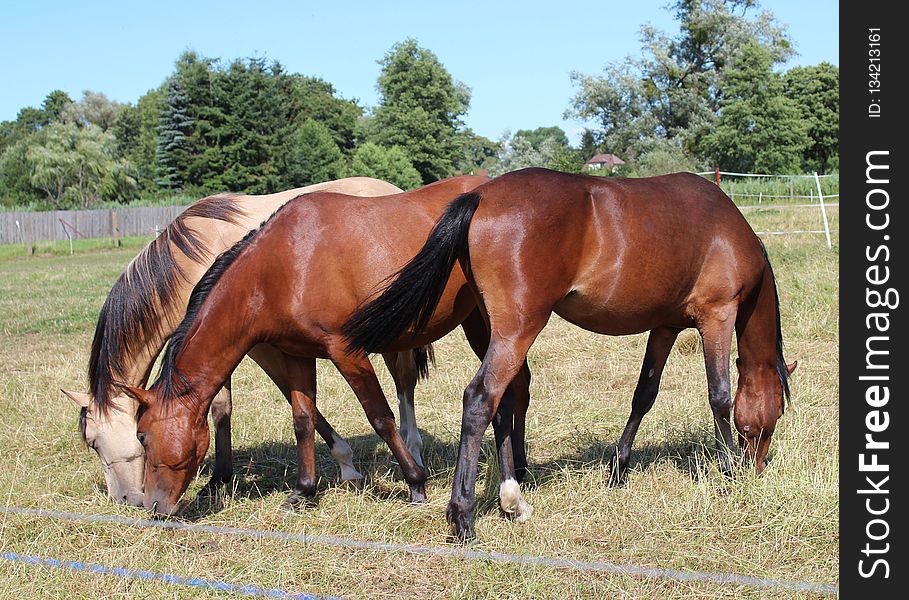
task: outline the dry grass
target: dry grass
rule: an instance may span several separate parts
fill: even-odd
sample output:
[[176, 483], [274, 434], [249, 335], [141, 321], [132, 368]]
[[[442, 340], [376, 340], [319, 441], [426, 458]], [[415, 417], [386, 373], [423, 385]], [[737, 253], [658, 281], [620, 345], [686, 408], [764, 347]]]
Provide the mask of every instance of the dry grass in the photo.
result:
[[[774, 437], [771, 466], [761, 479], [744, 472], [730, 482], [716, 471], [702, 357], [696, 335], [683, 335], [669, 360], [657, 405], [644, 421], [635, 444], [628, 486], [609, 487], [605, 459], [625, 423], [646, 337], [610, 338], [584, 332], [554, 317], [531, 352], [532, 404], [528, 419], [530, 474], [524, 493], [536, 512], [523, 526], [502, 520], [496, 511], [492, 445], [489, 433], [480, 469], [477, 549], [827, 583], [836, 581], [838, 537], [838, 359], [837, 248], [826, 250], [822, 235], [774, 236], [766, 240], [779, 280], [788, 359], [801, 360], [793, 385], [793, 401]], [[180, 531], [166, 531], [0, 515], [0, 550], [354, 598], [415, 597], [423, 598], [792, 597], [793, 593], [734, 586], [641, 579], [615, 575], [363, 550], [353, 550]], [[256, 367], [246, 360], [235, 374], [234, 448], [238, 479], [216, 511], [204, 506], [190, 511], [201, 523], [414, 544], [445, 544], [444, 514], [456, 453], [461, 393], [478, 366], [460, 332], [438, 342], [438, 368], [418, 387], [417, 414], [426, 442], [425, 458], [430, 469], [429, 504], [416, 508], [405, 505], [406, 487], [390, 454], [367, 424], [354, 397], [330, 365], [319, 365], [319, 407], [354, 447], [358, 468], [369, 476], [362, 492], [343, 486], [324, 445], [317, 446], [321, 488], [318, 503], [299, 515], [285, 516], [277, 510], [296, 474], [291, 419], [282, 397]], [[60, 387], [82, 387], [96, 314], [110, 286], [135, 249], [81, 255], [0, 260], [0, 504], [141, 517], [143, 511], [109, 504], [96, 456], [82, 446], [76, 428], [77, 410], [58, 391]], [[206, 597], [194, 589], [1, 562], [2, 597]], [[756, 227], [819, 228], [819, 215], [778, 209], [749, 217]], [[391, 398], [391, 380], [383, 371], [383, 385]], [[199, 490], [201, 477], [187, 494]]]

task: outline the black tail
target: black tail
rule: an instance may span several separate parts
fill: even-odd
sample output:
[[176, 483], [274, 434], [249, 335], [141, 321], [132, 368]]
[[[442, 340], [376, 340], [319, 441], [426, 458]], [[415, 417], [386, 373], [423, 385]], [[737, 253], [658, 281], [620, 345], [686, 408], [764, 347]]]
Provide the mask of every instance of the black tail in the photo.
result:
[[430, 365], [435, 366], [436, 362], [435, 363], [434, 349], [431, 343], [427, 345], [418, 347], [412, 350], [414, 362], [418, 379], [428, 379], [429, 375]]
[[480, 201], [479, 194], [471, 192], [460, 196], [450, 203], [445, 212], [433, 229], [422, 249], [414, 258], [392, 277], [392, 281], [380, 295], [354, 313], [342, 327], [349, 344], [348, 352], [379, 352], [407, 331], [412, 326], [416, 332], [425, 327], [432, 315], [447, 284], [451, 272], [457, 259], [467, 254], [467, 236], [470, 223]]

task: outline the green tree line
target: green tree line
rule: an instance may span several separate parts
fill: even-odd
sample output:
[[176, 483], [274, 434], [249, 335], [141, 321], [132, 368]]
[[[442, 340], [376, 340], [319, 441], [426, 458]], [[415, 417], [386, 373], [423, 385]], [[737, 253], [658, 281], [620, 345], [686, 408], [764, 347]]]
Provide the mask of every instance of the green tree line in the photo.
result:
[[573, 147], [563, 129], [545, 126], [505, 134], [495, 142], [473, 132], [462, 121], [470, 106], [471, 88], [454, 80], [436, 55], [411, 38], [397, 43], [379, 60], [378, 105], [371, 108], [341, 97], [329, 81], [285, 71], [279, 62], [258, 57], [225, 62], [185, 51], [176, 61], [171, 75], [132, 104], [112, 102], [103, 93], [87, 91], [76, 101], [58, 89], [49, 93], [39, 108], [23, 108], [14, 121], [0, 122], [0, 205], [49, 209], [79, 207], [183, 194], [194, 196], [226, 190], [263, 194], [350, 175], [373, 176], [409, 189], [450, 175], [487, 170], [493, 175], [532, 165], [578, 172], [592, 155], [608, 151], [626, 160], [618, 174], [645, 175], [710, 168], [771, 173], [826, 172], [838, 169], [838, 68], [826, 63], [781, 71], [779, 67], [795, 52], [784, 27], [752, 0], [677, 0], [671, 7], [679, 29], [672, 35], [644, 25], [639, 54], [608, 65], [601, 75], [570, 74], [575, 91], [565, 115], [585, 124], [579, 143]]
[[169, 196], [180, 192], [198, 195], [227, 190], [264, 194], [342, 177], [358, 175], [377, 177], [407, 188], [478, 168], [494, 150], [494, 143], [473, 133], [460, 119], [469, 107], [470, 89], [454, 80], [435, 55], [410, 39], [395, 44], [379, 62], [383, 68], [379, 79], [380, 105], [371, 110], [338, 95], [332, 84], [321, 79], [287, 72], [279, 62], [260, 58], [239, 59], [226, 63], [187, 51], [179, 57], [169, 78], [131, 104], [117, 104], [100, 93], [87, 91], [77, 102], [59, 89], [48, 94], [40, 108], [23, 108], [15, 121], [0, 122], [0, 198], [4, 205], [49, 208], [92, 207], [104, 202], [126, 203], [140, 196]]

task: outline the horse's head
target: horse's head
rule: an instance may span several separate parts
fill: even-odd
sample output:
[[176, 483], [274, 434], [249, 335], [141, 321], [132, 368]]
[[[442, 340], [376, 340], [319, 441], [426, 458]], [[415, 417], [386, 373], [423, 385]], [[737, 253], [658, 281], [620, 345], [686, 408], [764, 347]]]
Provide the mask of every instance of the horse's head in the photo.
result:
[[766, 466], [770, 442], [778, 420], [782, 416], [784, 409], [784, 377], [788, 378], [796, 369], [798, 362], [781, 366], [786, 371], [784, 376], [777, 366], [764, 364], [746, 364], [740, 357], [737, 361], [739, 376], [734, 406], [734, 422], [739, 434], [739, 442], [747, 458], [754, 463], [756, 473], [760, 474]]
[[90, 394], [60, 390], [81, 408], [80, 427], [85, 443], [96, 452], [101, 462], [109, 496], [116, 502], [137, 506], [141, 506], [143, 497], [144, 455], [143, 449], [136, 436], [136, 414], [138, 406], [135, 400], [125, 395], [114, 396], [109, 401], [109, 410], [101, 411]]
[[176, 511], [179, 500], [191, 482], [206, 454], [209, 444], [209, 430], [205, 411], [196, 411], [190, 398], [174, 398], [165, 403], [161, 397], [159, 388], [144, 390], [140, 388], [124, 387], [124, 391], [139, 403], [139, 416], [137, 428], [137, 436], [145, 451], [145, 468], [143, 504], [148, 511], [161, 515], [171, 515]]

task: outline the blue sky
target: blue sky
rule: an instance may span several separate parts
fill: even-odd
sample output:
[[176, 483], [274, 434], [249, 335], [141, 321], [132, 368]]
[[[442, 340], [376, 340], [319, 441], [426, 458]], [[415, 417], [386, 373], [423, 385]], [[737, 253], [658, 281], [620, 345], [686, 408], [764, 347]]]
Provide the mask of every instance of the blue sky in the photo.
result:
[[[357, 98], [364, 107], [377, 103], [375, 84], [380, 68], [377, 61], [397, 42], [411, 36], [435, 53], [455, 78], [472, 87], [473, 95], [466, 123], [480, 134], [496, 140], [503, 131], [560, 124], [572, 137], [582, 124], [561, 119], [575, 90], [568, 77], [571, 71], [597, 75], [608, 62], [639, 53], [638, 29], [646, 22], [673, 34], [678, 27], [664, 7], [668, 0], [595, 3], [526, 0], [522, 2], [367, 1], [325, 2], [237, 1], [205, 2], [163, 0], [139, 3], [84, 0], [80, 2], [34, 0], [7, 3], [0, 13], [0, 55], [4, 56], [0, 89], [0, 120], [14, 119], [22, 106], [38, 106], [49, 91], [60, 88], [77, 100], [84, 89], [99, 91], [120, 102], [135, 102], [145, 91], [160, 84], [172, 71], [175, 59], [186, 49], [227, 60], [240, 57], [263, 56], [280, 61], [289, 71], [320, 77], [332, 83], [344, 98]], [[838, 62], [838, 4], [829, 0], [764, 0], [761, 4], [786, 25], [799, 53], [787, 66]]]

